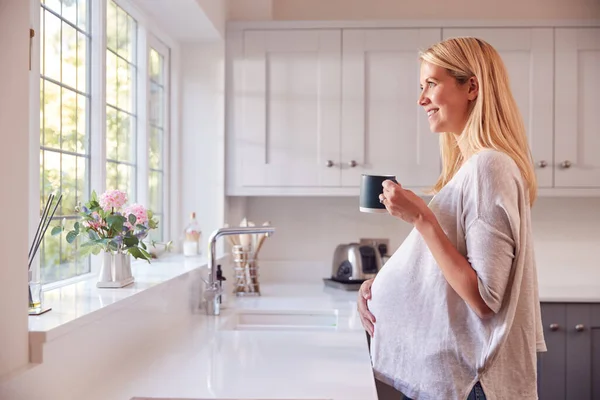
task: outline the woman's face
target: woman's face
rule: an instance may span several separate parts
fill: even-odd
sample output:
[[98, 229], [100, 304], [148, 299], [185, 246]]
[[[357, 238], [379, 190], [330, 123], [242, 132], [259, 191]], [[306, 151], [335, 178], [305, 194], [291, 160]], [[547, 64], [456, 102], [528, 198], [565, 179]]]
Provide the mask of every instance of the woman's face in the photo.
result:
[[420, 76], [421, 95], [419, 95], [418, 104], [422, 106], [427, 114], [430, 128], [431, 131], [436, 133], [447, 132], [458, 134], [462, 133], [467, 121], [469, 114], [469, 103], [477, 97], [477, 86], [475, 78], [471, 78], [467, 83], [461, 85], [446, 69], [424, 61], [421, 63]]

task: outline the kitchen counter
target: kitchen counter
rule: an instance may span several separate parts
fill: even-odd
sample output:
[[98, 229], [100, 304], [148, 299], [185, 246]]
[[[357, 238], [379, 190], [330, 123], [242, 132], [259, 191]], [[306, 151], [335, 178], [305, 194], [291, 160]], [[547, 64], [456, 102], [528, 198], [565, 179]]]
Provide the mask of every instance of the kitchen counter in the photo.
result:
[[[133, 397], [149, 398], [214, 399], [304, 399], [377, 400], [377, 395], [364, 331], [361, 326], [356, 309], [356, 293], [307, 284], [303, 285], [261, 285], [262, 296], [241, 298], [231, 296], [225, 300], [221, 316], [194, 315], [186, 322], [176, 327], [154, 347], [114, 371], [112, 375], [102, 380], [108, 384], [88, 389], [84, 398], [91, 400], [129, 399]], [[329, 329], [234, 330], [232, 322], [240, 310], [251, 312], [279, 312], [283, 314], [306, 311], [337, 317], [337, 326]]]
[[[226, 296], [221, 316], [211, 317], [200, 314], [194, 315], [184, 324], [172, 328], [169, 335], [161, 339], [158, 344], [129, 362], [121, 365], [106, 381], [111, 384], [93, 388], [86, 393], [86, 398], [92, 400], [130, 399], [134, 397], [167, 399], [325, 399], [362, 400], [377, 399], [376, 391], [364, 332], [356, 310], [356, 293], [326, 287], [322, 284], [262, 284], [262, 296], [239, 298], [232, 295]], [[303, 311], [337, 312], [337, 327], [331, 330], [235, 330], [231, 328], [237, 312], [256, 311], [291, 313]], [[551, 287], [540, 285], [540, 298], [542, 302], [600, 302], [600, 287], [590, 286]]]
[[541, 302], [553, 302], [576, 303], [600, 303], [600, 279], [595, 286], [590, 284], [593, 280], [576, 285], [563, 285], [559, 286], [545, 285], [540, 285], [539, 290], [539, 297]]

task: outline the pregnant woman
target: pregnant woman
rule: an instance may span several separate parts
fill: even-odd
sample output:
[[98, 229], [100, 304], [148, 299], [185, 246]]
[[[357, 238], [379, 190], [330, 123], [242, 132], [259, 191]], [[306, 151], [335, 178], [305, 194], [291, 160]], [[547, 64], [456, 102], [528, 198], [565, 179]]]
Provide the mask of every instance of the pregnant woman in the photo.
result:
[[358, 307], [363, 325], [371, 337], [371, 353], [375, 376], [414, 400], [490, 399], [537, 399], [536, 376], [536, 352], [546, 350], [542, 331], [536, 269], [533, 248], [530, 209], [536, 195], [536, 182], [523, 122], [511, 92], [506, 69], [497, 51], [483, 40], [464, 36], [443, 41], [421, 53], [420, 92], [418, 102], [427, 114], [431, 131], [440, 135], [442, 173], [433, 190], [434, 196], [428, 205], [416, 194], [391, 181], [384, 181], [380, 198], [390, 214], [415, 227], [374, 279], [365, 282], [359, 291]]

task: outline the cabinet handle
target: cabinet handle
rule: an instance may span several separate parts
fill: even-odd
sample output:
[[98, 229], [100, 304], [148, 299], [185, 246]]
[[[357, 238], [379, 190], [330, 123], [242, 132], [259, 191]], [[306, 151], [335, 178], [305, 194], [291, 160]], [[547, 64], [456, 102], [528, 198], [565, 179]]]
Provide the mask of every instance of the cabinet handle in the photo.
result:
[[335, 165], [333, 161], [332, 160], [328, 160], [326, 163], [326, 166], [329, 168], [333, 167]]
[[537, 165], [540, 168], [546, 168], [548, 164], [547, 162], [548, 161], [542, 160], [538, 162]]
[[583, 324], [578, 324], [575, 326], [575, 330], [578, 332], [580, 332], [584, 331], [585, 327]]
[[571, 167], [572, 165], [572, 163], [570, 161], [566, 160], [564, 161], [560, 164], [560, 167], [563, 169], [567, 169]]
[[557, 331], [559, 329], [559, 325], [557, 323], [553, 323], [549, 325], [550, 330], [553, 331]]
[[353, 168], [357, 166], [359, 164], [354, 160], [352, 160], [348, 163], [349, 167]]

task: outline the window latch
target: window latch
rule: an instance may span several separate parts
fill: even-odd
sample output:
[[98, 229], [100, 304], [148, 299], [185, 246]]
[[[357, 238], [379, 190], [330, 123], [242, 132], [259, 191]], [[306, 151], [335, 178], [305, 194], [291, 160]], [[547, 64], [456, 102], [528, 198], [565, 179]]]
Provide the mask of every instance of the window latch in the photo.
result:
[[31, 64], [32, 46], [33, 39], [35, 36], [35, 30], [30, 28], [29, 32], [29, 36], [30, 40], [29, 41], [29, 71], [31, 71]]

